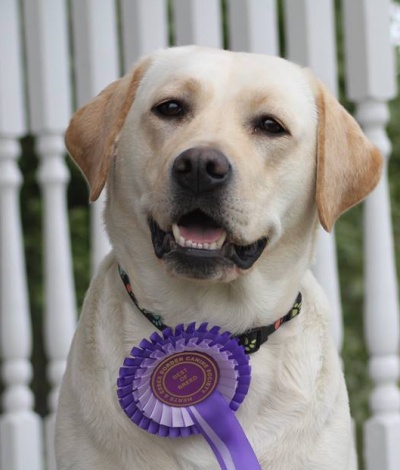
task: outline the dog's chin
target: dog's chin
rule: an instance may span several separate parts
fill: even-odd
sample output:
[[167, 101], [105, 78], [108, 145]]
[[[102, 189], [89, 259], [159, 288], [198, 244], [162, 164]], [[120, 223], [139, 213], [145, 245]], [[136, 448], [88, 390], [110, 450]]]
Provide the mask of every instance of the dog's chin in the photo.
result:
[[215, 255], [200, 254], [194, 249], [186, 248], [178, 247], [173, 249], [168, 253], [164, 255], [162, 259], [165, 264], [167, 269], [171, 274], [190, 279], [201, 280], [223, 281], [227, 282], [233, 280], [238, 276], [240, 271], [232, 261], [221, 256]]
[[154, 250], [157, 257], [165, 262], [167, 269], [173, 274], [191, 279], [228, 281], [234, 279], [241, 273], [251, 268], [260, 256], [267, 244], [267, 238], [263, 237], [253, 243], [246, 245], [242, 245], [234, 243], [220, 224], [199, 210], [196, 210], [179, 218], [177, 222], [172, 225], [170, 230], [166, 231], [162, 230], [153, 218], [149, 218], [149, 223]]

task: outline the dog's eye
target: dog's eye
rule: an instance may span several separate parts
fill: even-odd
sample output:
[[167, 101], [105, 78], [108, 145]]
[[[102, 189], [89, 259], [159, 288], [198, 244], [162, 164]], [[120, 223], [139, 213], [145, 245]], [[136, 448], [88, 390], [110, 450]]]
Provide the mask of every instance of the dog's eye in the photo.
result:
[[155, 107], [154, 110], [160, 116], [173, 118], [174, 117], [179, 117], [183, 116], [184, 112], [184, 109], [180, 102], [179, 102], [175, 100], [171, 100], [160, 104]]
[[270, 117], [265, 117], [267, 118], [262, 118], [259, 122], [257, 126], [260, 130], [269, 134], [276, 134], [274, 135], [285, 133], [286, 129], [274, 119]]

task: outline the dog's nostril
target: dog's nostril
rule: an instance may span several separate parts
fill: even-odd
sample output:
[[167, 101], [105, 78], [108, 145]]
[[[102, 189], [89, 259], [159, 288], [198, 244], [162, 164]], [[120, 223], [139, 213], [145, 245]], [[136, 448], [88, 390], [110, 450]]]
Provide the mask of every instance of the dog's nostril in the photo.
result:
[[173, 170], [179, 173], [190, 173], [192, 170], [192, 163], [190, 159], [188, 158], [179, 158], [179, 157], [175, 160]]
[[213, 159], [207, 162], [206, 165], [206, 170], [207, 174], [213, 178], [219, 179], [223, 179], [226, 176], [230, 169], [230, 165], [227, 159], [225, 157], [223, 158], [219, 158]]
[[181, 187], [195, 194], [212, 191], [222, 187], [228, 180], [231, 173], [231, 166], [229, 161], [225, 155], [218, 150], [205, 147], [195, 147], [182, 152], [175, 160], [172, 169], [172, 177]]

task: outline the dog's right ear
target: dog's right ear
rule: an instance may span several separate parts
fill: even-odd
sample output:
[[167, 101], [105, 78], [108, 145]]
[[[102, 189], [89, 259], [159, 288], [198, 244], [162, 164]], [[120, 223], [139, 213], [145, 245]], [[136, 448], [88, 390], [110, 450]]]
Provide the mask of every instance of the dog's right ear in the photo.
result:
[[73, 116], [67, 129], [65, 138], [67, 150], [84, 175], [88, 183], [90, 192], [89, 199], [91, 203], [98, 198], [105, 184], [119, 134], [133, 102], [139, 84], [150, 63], [150, 59], [144, 59], [128, 74], [112, 83], [90, 102], [78, 110]]

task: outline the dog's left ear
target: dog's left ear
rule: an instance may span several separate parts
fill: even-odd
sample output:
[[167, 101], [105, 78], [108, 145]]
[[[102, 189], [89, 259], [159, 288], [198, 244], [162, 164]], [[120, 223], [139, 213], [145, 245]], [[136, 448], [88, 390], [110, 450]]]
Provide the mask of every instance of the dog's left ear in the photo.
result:
[[340, 104], [321, 82], [317, 81], [316, 88], [318, 112], [317, 161], [316, 204], [321, 225], [329, 232], [340, 215], [366, 197], [374, 188], [380, 179], [383, 160], [379, 151], [366, 137], [355, 120]]
[[81, 108], [73, 115], [65, 136], [66, 146], [72, 158], [78, 166], [87, 180], [90, 191], [89, 199], [91, 203], [98, 198], [105, 184], [119, 134], [133, 102], [139, 84], [149, 64], [149, 59], [145, 59], [137, 65], [133, 71], [112, 83], [90, 102]]

